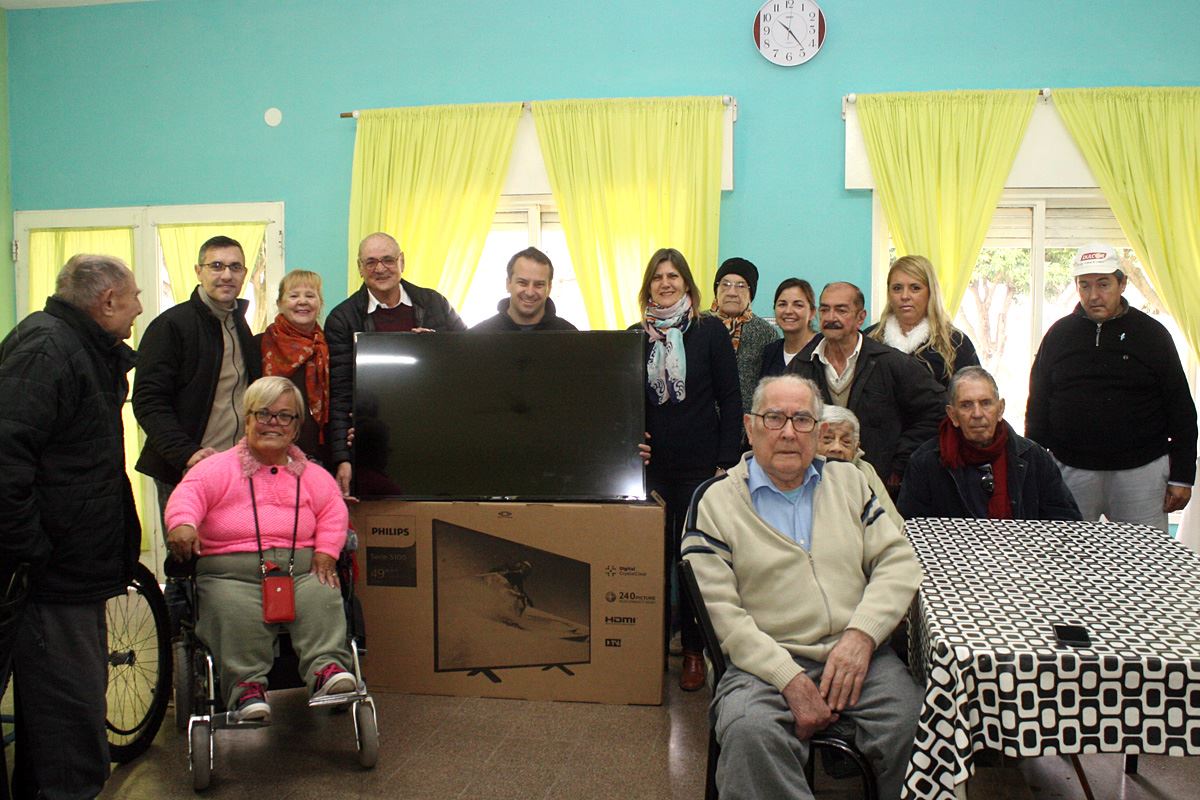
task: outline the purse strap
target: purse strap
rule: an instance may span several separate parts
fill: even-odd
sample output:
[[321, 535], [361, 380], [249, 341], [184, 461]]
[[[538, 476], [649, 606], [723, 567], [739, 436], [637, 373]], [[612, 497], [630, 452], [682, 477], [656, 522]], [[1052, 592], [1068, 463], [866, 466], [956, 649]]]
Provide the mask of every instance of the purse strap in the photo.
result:
[[[249, 483], [256, 537], [260, 561], [260, 572], [265, 577], [267, 572], [265, 564], [265, 558], [262, 544], [253, 478], [248, 478]], [[291, 550], [289, 555], [288, 572], [289, 577], [293, 575], [294, 560], [298, 528], [298, 521], [300, 498], [300, 477], [296, 475], [296, 495]]]

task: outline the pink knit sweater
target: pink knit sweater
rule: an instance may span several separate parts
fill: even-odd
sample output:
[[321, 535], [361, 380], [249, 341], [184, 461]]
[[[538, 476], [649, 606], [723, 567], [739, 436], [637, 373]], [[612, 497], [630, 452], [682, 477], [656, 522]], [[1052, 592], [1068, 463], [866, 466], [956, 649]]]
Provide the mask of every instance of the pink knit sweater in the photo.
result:
[[188, 523], [197, 529], [203, 556], [242, 552], [258, 552], [248, 477], [253, 477], [263, 548], [291, 547], [298, 474], [300, 478], [299, 520], [296, 542], [296, 548], [313, 547], [316, 551], [337, 558], [345, 542], [348, 522], [348, 512], [336, 481], [327, 471], [307, 461], [300, 449], [293, 447], [289, 450], [290, 463], [272, 473], [272, 467], [260, 464], [251, 455], [244, 439], [233, 448], [202, 460], [189, 470], [169, 498], [165, 514], [168, 531]]

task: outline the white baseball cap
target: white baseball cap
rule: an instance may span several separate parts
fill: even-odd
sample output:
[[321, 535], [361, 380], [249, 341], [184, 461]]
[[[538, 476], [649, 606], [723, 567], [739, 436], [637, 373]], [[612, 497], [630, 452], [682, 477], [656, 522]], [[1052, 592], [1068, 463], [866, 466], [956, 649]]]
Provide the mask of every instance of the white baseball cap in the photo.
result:
[[1071, 270], [1072, 277], [1094, 274], [1112, 274], [1122, 269], [1120, 259], [1115, 248], [1110, 245], [1102, 243], [1092, 243], [1078, 248], [1072, 261]]

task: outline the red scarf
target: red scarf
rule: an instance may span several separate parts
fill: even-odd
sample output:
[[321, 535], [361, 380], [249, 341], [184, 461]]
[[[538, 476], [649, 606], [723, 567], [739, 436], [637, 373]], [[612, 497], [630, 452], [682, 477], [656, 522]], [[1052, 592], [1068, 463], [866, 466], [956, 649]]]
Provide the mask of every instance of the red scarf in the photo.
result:
[[994, 488], [988, 502], [988, 519], [1012, 519], [1012, 514], [1007, 485], [1007, 455], [1008, 425], [1002, 419], [997, 426], [996, 434], [991, 444], [981, 448], [966, 440], [959, 429], [953, 425], [948, 417], [943, 417], [939, 427], [939, 448], [942, 464], [951, 470], [984, 464], [992, 464]]
[[[262, 346], [263, 374], [267, 376], [277, 375], [290, 378], [299, 370], [305, 370], [306, 401], [311, 414], [320, 427], [320, 442], [324, 444], [324, 431], [329, 419], [328, 405], [329, 393], [329, 351], [323, 332], [318, 323], [311, 333], [305, 333], [294, 326], [280, 313], [264, 333]], [[305, 364], [311, 361], [314, 368], [310, 370], [305, 369]]]

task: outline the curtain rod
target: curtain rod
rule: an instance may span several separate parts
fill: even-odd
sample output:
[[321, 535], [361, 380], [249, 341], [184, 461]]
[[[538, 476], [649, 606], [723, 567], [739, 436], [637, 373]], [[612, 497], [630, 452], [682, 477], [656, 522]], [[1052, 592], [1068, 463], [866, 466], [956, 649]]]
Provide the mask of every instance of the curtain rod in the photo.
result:
[[[727, 106], [734, 106], [736, 110], [737, 103], [736, 98], [730, 95], [722, 95], [722, 102]], [[361, 110], [355, 110], [348, 112], [340, 112], [339, 117], [345, 119], [350, 118], [357, 119]], [[531, 106], [531, 101], [523, 101], [522, 106], [523, 110], [529, 110]], [[853, 95], [848, 96], [853, 98]]]
[[[854, 92], [842, 96], [842, 119], [846, 120], [846, 110], [848, 105], [856, 104], [857, 100], [857, 96]], [[1039, 97], [1044, 100], [1049, 100], [1051, 97], [1051, 88], [1044, 88], [1038, 90]], [[344, 113], [343, 116], [349, 116]]]

